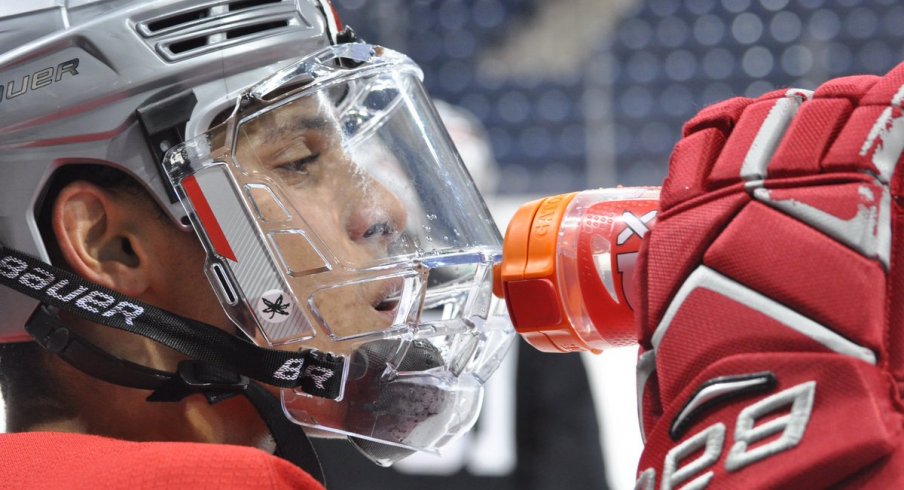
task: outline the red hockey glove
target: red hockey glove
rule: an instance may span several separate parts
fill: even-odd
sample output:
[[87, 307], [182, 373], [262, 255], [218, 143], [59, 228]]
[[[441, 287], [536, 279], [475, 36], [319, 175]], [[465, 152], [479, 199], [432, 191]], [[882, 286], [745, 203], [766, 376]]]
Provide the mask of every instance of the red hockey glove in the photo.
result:
[[839, 484], [847, 488], [898, 488], [904, 485], [904, 443], [900, 394], [904, 377], [904, 260], [902, 192], [904, 166], [898, 166], [904, 146], [904, 68], [902, 64], [883, 77], [861, 76], [831, 80], [814, 91], [780, 90], [755, 99], [735, 98], [703, 110], [687, 124], [671, 158], [669, 174], [661, 191], [661, 213], [641, 255], [635, 279], [644, 294], [638, 313], [640, 346], [638, 381], [646, 445], [638, 471], [638, 489], [711, 488], [822, 488]]

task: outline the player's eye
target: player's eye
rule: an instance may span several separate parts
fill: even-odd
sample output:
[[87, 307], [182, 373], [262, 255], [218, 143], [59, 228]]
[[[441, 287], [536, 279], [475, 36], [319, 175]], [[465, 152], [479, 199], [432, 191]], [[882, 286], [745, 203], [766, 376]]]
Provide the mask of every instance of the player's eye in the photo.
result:
[[290, 172], [302, 175], [306, 175], [309, 173], [311, 165], [317, 162], [320, 155], [318, 152], [305, 157], [287, 162], [276, 166], [277, 169], [283, 172]]
[[321, 159], [322, 153], [322, 145], [318, 145], [319, 139], [309, 136], [304, 136], [287, 143], [284, 148], [272, 153], [270, 160], [273, 169], [287, 184], [294, 185], [308, 183], [314, 168]]

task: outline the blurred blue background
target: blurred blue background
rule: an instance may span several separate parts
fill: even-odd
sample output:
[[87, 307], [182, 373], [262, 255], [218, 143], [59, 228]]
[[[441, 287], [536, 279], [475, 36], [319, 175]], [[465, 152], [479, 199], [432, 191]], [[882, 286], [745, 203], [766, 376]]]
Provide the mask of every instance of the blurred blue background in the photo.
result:
[[488, 128], [493, 150], [500, 165], [500, 194], [549, 194], [602, 186], [659, 184], [665, 175], [670, 149], [677, 140], [682, 123], [707, 104], [737, 95], [755, 96], [778, 87], [813, 88], [826, 79], [853, 73], [884, 73], [904, 58], [904, 6], [896, 0], [334, 0], [344, 20], [363, 37], [407, 53], [425, 69], [425, 83], [434, 96], [472, 111]]

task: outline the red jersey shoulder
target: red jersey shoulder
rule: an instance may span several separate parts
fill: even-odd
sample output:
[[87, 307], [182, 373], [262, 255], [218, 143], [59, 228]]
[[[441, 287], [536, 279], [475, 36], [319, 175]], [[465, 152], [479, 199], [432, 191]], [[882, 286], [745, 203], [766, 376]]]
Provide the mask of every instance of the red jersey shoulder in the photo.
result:
[[0, 454], [4, 455], [4, 464], [0, 470], [0, 488], [88, 489], [105, 488], [158, 489], [189, 488], [193, 490], [274, 489], [323, 490], [322, 486], [312, 477], [288, 462], [257, 449], [238, 446], [180, 442], [131, 442], [90, 435], [47, 432], [0, 434]]

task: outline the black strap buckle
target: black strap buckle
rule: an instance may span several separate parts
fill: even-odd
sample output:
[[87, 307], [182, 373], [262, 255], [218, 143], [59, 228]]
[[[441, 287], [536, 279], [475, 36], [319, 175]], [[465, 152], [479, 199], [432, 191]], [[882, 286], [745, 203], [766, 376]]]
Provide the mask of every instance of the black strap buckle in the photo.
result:
[[233, 371], [206, 363], [192, 360], [184, 360], [179, 363], [176, 375], [153, 392], [146, 400], [151, 401], [175, 402], [195, 393], [203, 393], [211, 404], [227, 399], [243, 392], [249, 387], [250, 379]]

